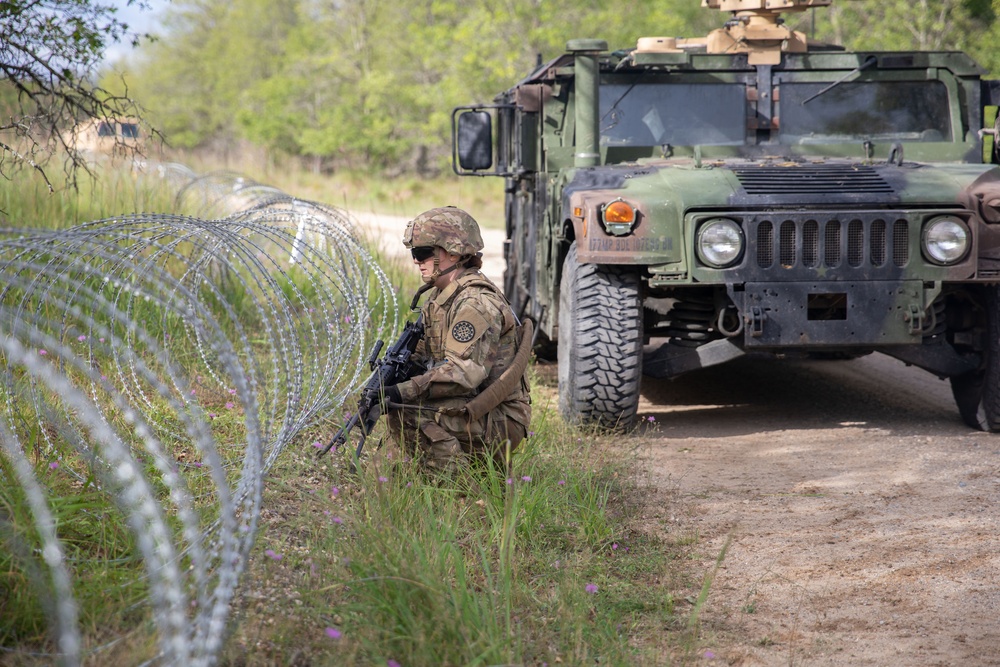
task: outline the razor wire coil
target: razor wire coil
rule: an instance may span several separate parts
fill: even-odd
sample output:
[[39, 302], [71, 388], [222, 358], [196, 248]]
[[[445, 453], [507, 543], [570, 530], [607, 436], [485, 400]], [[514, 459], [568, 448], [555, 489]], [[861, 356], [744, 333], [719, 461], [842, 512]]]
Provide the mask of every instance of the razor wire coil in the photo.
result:
[[[180, 165], [167, 165], [160, 173], [171, 180], [185, 180], [177, 201], [199, 215], [138, 214], [99, 220], [61, 231], [0, 229], [0, 388], [3, 400], [0, 433], [6, 479], [16, 481], [15, 497], [24, 501], [17, 516], [0, 508], [0, 537], [34, 580], [52, 637], [53, 657], [72, 666], [107, 644], [88, 643], [81, 629], [81, 604], [74, 596], [73, 581], [79, 567], [100, 557], [66, 536], [67, 526], [55, 514], [62, 494], [95, 494], [107, 501], [90, 513], [123, 521], [142, 566], [143, 601], [154, 624], [159, 664], [210, 665], [217, 660], [232, 599], [255, 538], [265, 475], [288, 444], [338, 411], [362, 379], [364, 354], [371, 337], [397, 328], [398, 308], [390, 280], [365, 247], [350, 216], [341, 209], [298, 199], [230, 172], [196, 177]], [[115, 550], [116, 562], [133, 562], [135, 557]]]

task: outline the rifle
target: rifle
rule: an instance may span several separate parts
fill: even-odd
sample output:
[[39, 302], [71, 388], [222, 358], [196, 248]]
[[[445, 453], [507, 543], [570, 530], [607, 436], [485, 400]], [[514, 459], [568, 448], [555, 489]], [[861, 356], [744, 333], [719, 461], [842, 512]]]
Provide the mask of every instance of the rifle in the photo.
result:
[[414, 364], [410, 357], [424, 334], [423, 313], [413, 322], [408, 322], [397, 341], [390, 347], [383, 358], [377, 358], [384, 344], [382, 340], [377, 341], [368, 359], [368, 364], [372, 371], [362, 390], [357, 409], [323, 449], [316, 454], [319, 458], [335, 446], [345, 444], [350, 432], [361, 423], [361, 437], [355, 453], [355, 461], [360, 457], [365, 441], [381, 415], [380, 407], [386, 387], [397, 384], [408, 379]]

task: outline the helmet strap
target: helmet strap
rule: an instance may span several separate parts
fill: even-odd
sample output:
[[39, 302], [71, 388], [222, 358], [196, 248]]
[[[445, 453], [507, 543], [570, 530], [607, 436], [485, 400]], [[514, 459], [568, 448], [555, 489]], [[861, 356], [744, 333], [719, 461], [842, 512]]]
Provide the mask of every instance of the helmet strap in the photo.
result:
[[443, 271], [439, 270], [439, 260], [435, 256], [434, 265], [434, 270], [432, 274], [424, 279], [425, 284], [421, 286], [413, 296], [410, 306], [410, 310], [416, 310], [420, 298], [424, 293], [432, 288], [438, 277], [445, 275], [457, 269], [463, 268], [468, 258], [464, 257], [454, 265]]

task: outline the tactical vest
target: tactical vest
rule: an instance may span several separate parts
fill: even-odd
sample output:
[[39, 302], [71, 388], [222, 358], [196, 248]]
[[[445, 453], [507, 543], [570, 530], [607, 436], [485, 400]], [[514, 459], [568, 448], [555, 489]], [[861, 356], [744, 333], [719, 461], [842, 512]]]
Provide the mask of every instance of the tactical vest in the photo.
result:
[[489, 375], [477, 390], [480, 391], [493, 382], [511, 363], [517, 351], [519, 325], [509, 303], [497, 286], [487, 279], [477, 270], [467, 270], [454, 281], [455, 290], [444, 303], [437, 303], [440, 292], [434, 292], [424, 306], [426, 327], [423, 353], [435, 362], [444, 361], [448, 350], [461, 357], [485, 332], [486, 321], [470, 322], [468, 329], [475, 332], [475, 337], [466, 339], [461, 330], [455, 331], [454, 311], [462, 294], [471, 288], [479, 288], [479, 296], [489, 301], [504, 316], [498, 346]]

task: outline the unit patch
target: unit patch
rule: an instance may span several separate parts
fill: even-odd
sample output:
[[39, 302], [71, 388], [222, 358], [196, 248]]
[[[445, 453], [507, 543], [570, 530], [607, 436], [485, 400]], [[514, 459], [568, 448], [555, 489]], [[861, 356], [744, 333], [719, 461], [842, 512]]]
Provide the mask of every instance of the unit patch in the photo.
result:
[[452, 332], [452, 336], [457, 342], [464, 343], [468, 342], [474, 339], [476, 332], [474, 325], [470, 322], [466, 320], [462, 320], [454, 325]]

